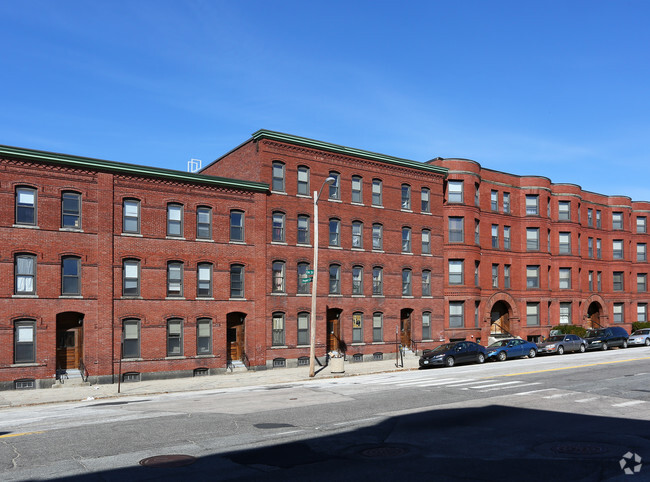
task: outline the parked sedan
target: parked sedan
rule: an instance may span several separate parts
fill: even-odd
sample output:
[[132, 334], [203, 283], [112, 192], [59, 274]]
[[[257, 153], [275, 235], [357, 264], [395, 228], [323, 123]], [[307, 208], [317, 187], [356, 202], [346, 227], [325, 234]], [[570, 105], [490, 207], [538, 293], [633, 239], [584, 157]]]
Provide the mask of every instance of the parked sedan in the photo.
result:
[[520, 339], [508, 339], [495, 342], [487, 347], [487, 355], [488, 359], [495, 359], [502, 362], [508, 358], [514, 358], [526, 356], [529, 358], [533, 358], [536, 356], [538, 349], [536, 344]]
[[584, 353], [588, 345], [587, 341], [577, 335], [571, 334], [563, 334], [559, 335], [555, 335], [551, 336], [541, 343], [537, 344], [539, 354], [546, 353], [556, 353], [560, 355], [566, 352], [579, 352]]
[[486, 360], [486, 349], [482, 346], [470, 341], [462, 341], [458, 342], [447, 343], [439, 346], [431, 350], [425, 350], [419, 361], [420, 368], [430, 367], [437, 365], [442, 365], [450, 367], [458, 363], [469, 363], [473, 362], [482, 363]]
[[632, 333], [628, 339], [628, 346], [637, 346], [641, 345], [650, 346], [650, 328], [643, 329], [637, 330]]

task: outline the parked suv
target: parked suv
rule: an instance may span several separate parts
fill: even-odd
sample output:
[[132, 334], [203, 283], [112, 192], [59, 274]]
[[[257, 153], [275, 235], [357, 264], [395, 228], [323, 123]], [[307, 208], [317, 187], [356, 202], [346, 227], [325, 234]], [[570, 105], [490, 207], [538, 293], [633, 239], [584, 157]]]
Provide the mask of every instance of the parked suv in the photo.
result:
[[627, 349], [629, 336], [626, 330], [621, 327], [608, 327], [606, 328], [588, 330], [585, 338], [588, 343], [587, 350], [594, 350], [598, 349], [602, 350], [606, 350], [610, 347], [616, 346]]

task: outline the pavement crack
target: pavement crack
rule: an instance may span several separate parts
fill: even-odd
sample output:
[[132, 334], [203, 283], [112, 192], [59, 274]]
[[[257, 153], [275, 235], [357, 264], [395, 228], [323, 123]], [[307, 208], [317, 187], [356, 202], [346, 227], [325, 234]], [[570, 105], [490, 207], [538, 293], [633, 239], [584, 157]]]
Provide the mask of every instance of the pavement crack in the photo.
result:
[[18, 450], [14, 445], [7, 442], [3, 442], [4, 444], [5, 445], [11, 447], [15, 455], [11, 460], [13, 470], [18, 468], [17, 460], [22, 456]]

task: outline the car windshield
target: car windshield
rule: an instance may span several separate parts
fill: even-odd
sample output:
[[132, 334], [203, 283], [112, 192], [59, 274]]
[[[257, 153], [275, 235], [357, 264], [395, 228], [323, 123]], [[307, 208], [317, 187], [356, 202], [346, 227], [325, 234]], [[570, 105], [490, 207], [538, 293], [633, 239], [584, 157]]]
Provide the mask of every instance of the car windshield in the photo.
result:
[[554, 342], [563, 341], [564, 337], [563, 335], [553, 335], [555, 336], [551, 336], [545, 340], [548, 342]]
[[492, 348], [499, 347], [507, 346], [510, 340], [501, 340], [490, 344], [488, 348]]
[[640, 330], [636, 330], [632, 335], [645, 335], [650, 334], [650, 329], [644, 329]]
[[604, 330], [600, 329], [596, 330], [588, 330], [586, 334], [587, 337], [595, 337], [602, 336], [605, 334]]
[[429, 351], [428, 353], [443, 353], [448, 351], [455, 345], [451, 343], [447, 343], [449, 344], [444, 344], [437, 347]]

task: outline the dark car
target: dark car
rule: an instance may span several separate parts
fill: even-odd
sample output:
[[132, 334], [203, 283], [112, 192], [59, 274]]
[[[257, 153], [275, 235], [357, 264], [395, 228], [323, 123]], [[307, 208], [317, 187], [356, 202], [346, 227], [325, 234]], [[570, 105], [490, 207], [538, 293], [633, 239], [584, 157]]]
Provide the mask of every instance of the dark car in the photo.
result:
[[536, 355], [538, 350], [535, 344], [522, 339], [514, 338], [512, 339], [500, 340], [488, 346], [486, 350], [487, 352], [488, 359], [495, 359], [499, 361], [503, 361], [509, 358], [514, 358], [527, 356], [529, 358], [534, 358]]
[[561, 334], [551, 336], [543, 342], [537, 344], [539, 353], [541, 354], [546, 353], [556, 353], [561, 355], [566, 352], [585, 352], [588, 342], [582, 338], [574, 334]]
[[431, 350], [425, 350], [419, 361], [420, 368], [429, 367], [438, 365], [442, 365], [450, 367], [458, 363], [483, 363], [486, 358], [486, 349], [482, 346], [474, 342], [466, 341], [460, 341], [443, 344]]
[[585, 338], [588, 343], [587, 350], [594, 350], [598, 349], [602, 350], [606, 350], [610, 347], [616, 347], [627, 348], [629, 335], [626, 330], [621, 327], [608, 327], [606, 328], [588, 330]]

